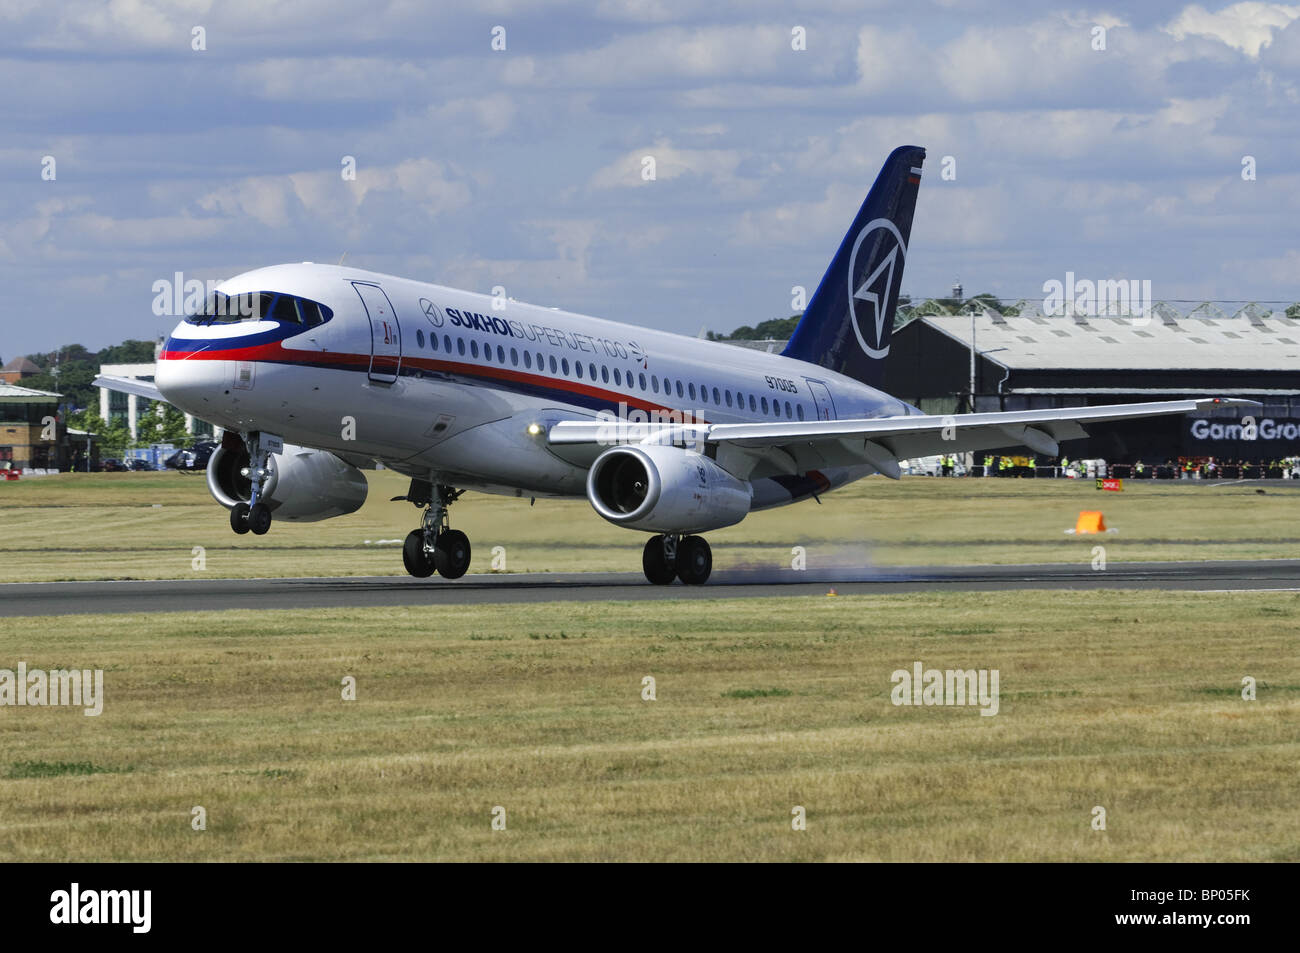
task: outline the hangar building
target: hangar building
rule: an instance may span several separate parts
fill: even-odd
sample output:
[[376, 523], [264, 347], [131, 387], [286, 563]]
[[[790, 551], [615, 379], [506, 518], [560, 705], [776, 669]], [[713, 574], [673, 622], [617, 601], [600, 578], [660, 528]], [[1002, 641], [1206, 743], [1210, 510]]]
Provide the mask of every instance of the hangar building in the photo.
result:
[[971, 405], [971, 353], [975, 353], [974, 408], [978, 411], [1048, 408], [1214, 396], [1250, 398], [1262, 403], [1252, 441], [1238, 408], [1205, 414], [1165, 417], [1090, 427], [1090, 438], [1062, 444], [1062, 453], [1072, 458], [1100, 457], [1115, 462], [1147, 462], [1210, 457], [1259, 463], [1300, 454], [1300, 319], [1249, 306], [1231, 316], [1203, 306], [1184, 316], [1166, 304], [1158, 304], [1147, 317], [1045, 317], [1032, 311], [1006, 316], [981, 307], [978, 314], [921, 316], [894, 331], [885, 382], [885, 390], [934, 414], [967, 411]]

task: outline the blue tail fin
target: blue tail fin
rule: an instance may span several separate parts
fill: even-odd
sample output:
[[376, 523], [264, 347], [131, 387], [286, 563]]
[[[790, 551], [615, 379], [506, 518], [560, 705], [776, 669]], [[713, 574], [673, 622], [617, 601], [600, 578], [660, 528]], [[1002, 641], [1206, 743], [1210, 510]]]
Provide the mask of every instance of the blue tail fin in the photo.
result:
[[902, 146], [890, 154], [807, 307], [783, 354], [854, 378], [877, 388], [882, 384], [885, 358], [888, 352], [925, 151], [918, 146]]

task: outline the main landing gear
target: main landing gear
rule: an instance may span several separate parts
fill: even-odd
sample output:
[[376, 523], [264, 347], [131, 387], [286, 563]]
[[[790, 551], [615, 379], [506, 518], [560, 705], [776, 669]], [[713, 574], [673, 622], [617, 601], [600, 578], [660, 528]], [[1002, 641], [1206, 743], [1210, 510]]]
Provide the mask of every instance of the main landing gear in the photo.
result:
[[471, 557], [470, 541], [463, 532], [448, 528], [448, 508], [465, 491], [441, 484], [434, 485], [427, 481], [413, 479], [406, 496], [394, 498], [406, 500], [424, 508], [422, 526], [408, 534], [403, 545], [403, 563], [408, 573], [419, 578], [427, 578], [435, 572], [449, 579], [459, 578], [467, 572]]
[[230, 510], [230, 522], [233, 532], [243, 535], [251, 531], [256, 535], [267, 534], [272, 522], [272, 513], [270, 508], [261, 498], [264, 486], [270, 474], [268, 466], [272, 441], [263, 441], [261, 433], [251, 432], [246, 442], [249, 465], [241, 469], [240, 475], [250, 482], [250, 502], [239, 502]]
[[699, 536], [672, 534], [653, 535], [647, 542], [643, 554], [643, 570], [648, 580], [657, 585], [669, 585], [676, 577], [688, 585], [703, 585], [711, 574], [712, 562], [711, 549], [706, 540]]

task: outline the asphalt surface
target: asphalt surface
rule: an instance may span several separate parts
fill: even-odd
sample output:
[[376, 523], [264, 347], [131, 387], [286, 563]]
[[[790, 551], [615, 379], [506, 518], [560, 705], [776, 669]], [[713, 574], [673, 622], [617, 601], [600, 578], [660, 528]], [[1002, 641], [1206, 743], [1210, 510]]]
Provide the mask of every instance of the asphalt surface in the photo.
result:
[[840, 595], [954, 591], [1148, 589], [1183, 591], [1300, 591], [1300, 560], [1110, 563], [1105, 570], [1093, 570], [1089, 564], [920, 567], [813, 572], [742, 570], [715, 571], [708, 586], [652, 586], [638, 573], [596, 573], [469, 575], [457, 581], [390, 576], [372, 577], [70, 582], [0, 584], [0, 617], [172, 611], [216, 611], [226, 609], [301, 609], [527, 603], [561, 601], [591, 602], [608, 601], [826, 595], [832, 588]]

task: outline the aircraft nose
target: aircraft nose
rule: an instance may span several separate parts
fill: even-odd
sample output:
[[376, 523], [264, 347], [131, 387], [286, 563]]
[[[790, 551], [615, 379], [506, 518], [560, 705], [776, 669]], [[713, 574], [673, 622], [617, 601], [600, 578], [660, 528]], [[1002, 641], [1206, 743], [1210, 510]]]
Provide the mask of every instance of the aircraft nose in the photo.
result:
[[163, 357], [156, 363], [155, 382], [164, 399], [171, 404], [190, 414], [201, 417], [226, 403], [226, 362], [218, 360], [204, 360], [191, 357], [180, 359]]

